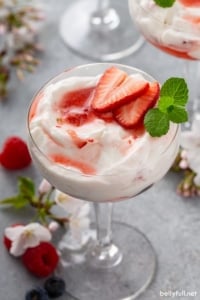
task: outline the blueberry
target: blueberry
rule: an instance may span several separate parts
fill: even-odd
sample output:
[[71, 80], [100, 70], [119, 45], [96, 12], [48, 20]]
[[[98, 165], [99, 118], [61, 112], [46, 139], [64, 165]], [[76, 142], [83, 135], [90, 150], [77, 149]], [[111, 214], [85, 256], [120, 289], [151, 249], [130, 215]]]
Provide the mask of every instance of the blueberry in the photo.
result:
[[55, 276], [52, 276], [45, 281], [44, 286], [44, 287], [47, 292], [49, 297], [52, 298], [56, 298], [64, 294], [65, 290], [65, 283], [63, 279]]
[[27, 292], [25, 296], [25, 300], [49, 300], [48, 294], [47, 293], [45, 289], [39, 287], [35, 287], [37, 288], [34, 288]]

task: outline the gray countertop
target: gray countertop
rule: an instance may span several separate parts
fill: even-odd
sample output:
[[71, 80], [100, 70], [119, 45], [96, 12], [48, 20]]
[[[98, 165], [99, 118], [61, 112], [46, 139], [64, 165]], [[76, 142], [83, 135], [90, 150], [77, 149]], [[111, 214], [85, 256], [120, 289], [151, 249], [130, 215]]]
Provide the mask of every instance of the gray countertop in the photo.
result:
[[[158, 260], [158, 267], [156, 276], [150, 287], [140, 298], [142, 300], [173, 299], [169, 296], [160, 296], [160, 291], [180, 291], [197, 292], [197, 297], [178, 297], [174, 299], [200, 299], [200, 199], [183, 199], [175, 193], [176, 185], [180, 179], [178, 175], [170, 172], [166, 177], [146, 192], [129, 201], [115, 204], [115, 219], [124, 220], [138, 228], [147, 236], [154, 246]], [[0, 146], [8, 135], [18, 135], [26, 139], [26, 117], [32, 96], [47, 80], [63, 70], [72, 66], [86, 63], [90, 61], [77, 56], [64, 46], [58, 32], [58, 25], [60, 17], [69, 0], [49, 0], [45, 7], [47, 15], [43, 28], [40, 34], [40, 39], [45, 49], [41, 57], [41, 63], [34, 74], [28, 74], [23, 82], [19, 82], [13, 75], [9, 89], [9, 98], [4, 102], [0, 103]], [[35, 284], [39, 284], [40, 280], [27, 273], [21, 265], [20, 261], [10, 257], [1, 242], [0, 247], [0, 264], [1, 268], [0, 283], [0, 300], [11, 300], [24, 299], [24, 292]], [[162, 82], [170, 76], [181, 75], [182, 61], [167, 55], [145, 43], [143, 47], [135, 54], [118, 62], [140, 68], [149, 73]], [[0, 169], [0, 199], [13, 195], [16, 191], [16, 179], [19, 175], [28, 176], [39, 182], [41, 177], [33, 165], [24, 171], [10, 172]], [[20, 220], [29, 221], [29, 211], [17, 212], [0, 209], [0, 237], [2, 237], [5, 227]], [[59, 298], [64, 300], [67, 296]]]

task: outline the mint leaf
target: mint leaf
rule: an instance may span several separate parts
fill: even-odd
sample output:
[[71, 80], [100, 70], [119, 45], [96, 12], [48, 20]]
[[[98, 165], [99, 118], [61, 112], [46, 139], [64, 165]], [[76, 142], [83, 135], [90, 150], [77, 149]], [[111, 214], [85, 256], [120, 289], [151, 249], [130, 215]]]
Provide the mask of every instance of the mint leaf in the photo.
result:
[[171, 106], [170, 108], [169, 106], [168, 112], [169, 118], [172, 122], [179, 123], [187, 122], [188, 120], [188, 116], [187, 112], [184, 107], [178, 106]]
[[159, 137], [167, 133], [169, 129], [169, 116], [161, 111], [157, 108], [153, 108], [155, 109], [150, 109], [145, 116], [144, 120], [144, 124], [146, 129], [152, 137]]
[[173, 6], [173, 5], [175, 2], [175, 0], [154, 0], [155, 3], [160, 6], [164, 8]]
[[174, 104], [183, 106], [187, 103], [188, 97], [188, 90], [187, 85], [184, 79], [183, 78], [179, 78], [173, 77], [169, 79], [168, 79], [162, 86], [160, 93], [160, 98], [165, 97], [172, 97], [174, 100]]
[[169, 129], [170, 120], [175, 123], [182, 123], [188, 121], [188, 115], [185, 106], [188, 100], [188, 88], [186, 83], [184, 79], [175, 77], [172, 77], [165, 82], [161, 88], [159, 100], [157, 104], [157, 108], [150, 109], [145, 116], [144, 121], [145, 128], [149, 132], [151, 136], [155, 137], [156, 136], [160, 136], [166, 134]]
[[163, 112], [166, 113], [168, 112], [168, 108], [172, 105], [174, 104], [174, 98], [170, 96], [164, 96], [160, 97], [158, 104], [158, 109]]

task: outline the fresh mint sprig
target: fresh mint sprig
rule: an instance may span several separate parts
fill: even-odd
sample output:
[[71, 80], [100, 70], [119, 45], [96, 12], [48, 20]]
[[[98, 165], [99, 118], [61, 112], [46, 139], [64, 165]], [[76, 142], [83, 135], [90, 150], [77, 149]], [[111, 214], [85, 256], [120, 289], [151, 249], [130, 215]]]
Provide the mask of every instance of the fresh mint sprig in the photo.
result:
[[144, 120], [144, 124], [146, 129], [152, 137], [159, 137], [166, 134], [169, 131], [170, 121], [174, 123], [185, 123], [188, 119], [188, 114], [185, 107], [187, 103], [188, 99], [188, 88], [186, 83], [184, 79], [180, 78], [173, 77], [169, 79], [162, 85], [160, 93], [160, 97], [158, 101], [157, 107], [149, 110], [146, 114]]
[[175, 2], [175, 0], [154, 0], [155, 3], [161, 7], [165, 8], [170, 7], [172, 7]]

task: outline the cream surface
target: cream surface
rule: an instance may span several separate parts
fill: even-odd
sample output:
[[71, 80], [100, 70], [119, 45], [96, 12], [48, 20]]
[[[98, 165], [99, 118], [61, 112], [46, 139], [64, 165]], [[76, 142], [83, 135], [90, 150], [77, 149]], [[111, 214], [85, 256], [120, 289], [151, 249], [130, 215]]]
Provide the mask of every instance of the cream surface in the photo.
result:
[[162, 8], [155, 4], [154, 0], [129, 0], [130, 11], [133, 18], [136, 23], [144, 35], [149, 41], [158, 46], [164, 47], [180, 52], [186, 53], [187, 58], [196, 59], [200, 59], [200, 7], [189, 7], [183, 5], [177, 0], [173, 6], [169, 8]]
[[[64, 93], [77, 89], [95, 86], [99, 77], [94, 78], [90, 77], [73, 77], [50, 85], [45, 88], [42, 98], [39, 102], [35, 116], [31, 120], [29, 126], [32, 139], [30, 138], [29, 143], [30, 149], [34, 160], [41, 172], [43, 176], [59, 189], [75, 197], [92, 201], [116, 201], [132, 197], [140, 192], [163, 177], [171, 165], [177, 153], [179, 142], [178, 126], [172, 123], [170, 129], [166, 135], [159, 138], [153, 138], [146, 132], [138, 137], [134, 137], [133, 130], [126, 130], [115, 122], [107, 122], [102, 119], [97, 118], [81, 126], [75, 126], [71, 124], [63, 124], [58, 127], [57, 122], [59, 115], [59, 110], [54, 109]], [[55, 154], [59, 156], [70, 158], [74, 165], [62, 165], [51, 160], [50, 157]], [[80, 139], [88, 141], [83, 147], [77, 147], [68, 130], [73, 130]]]

